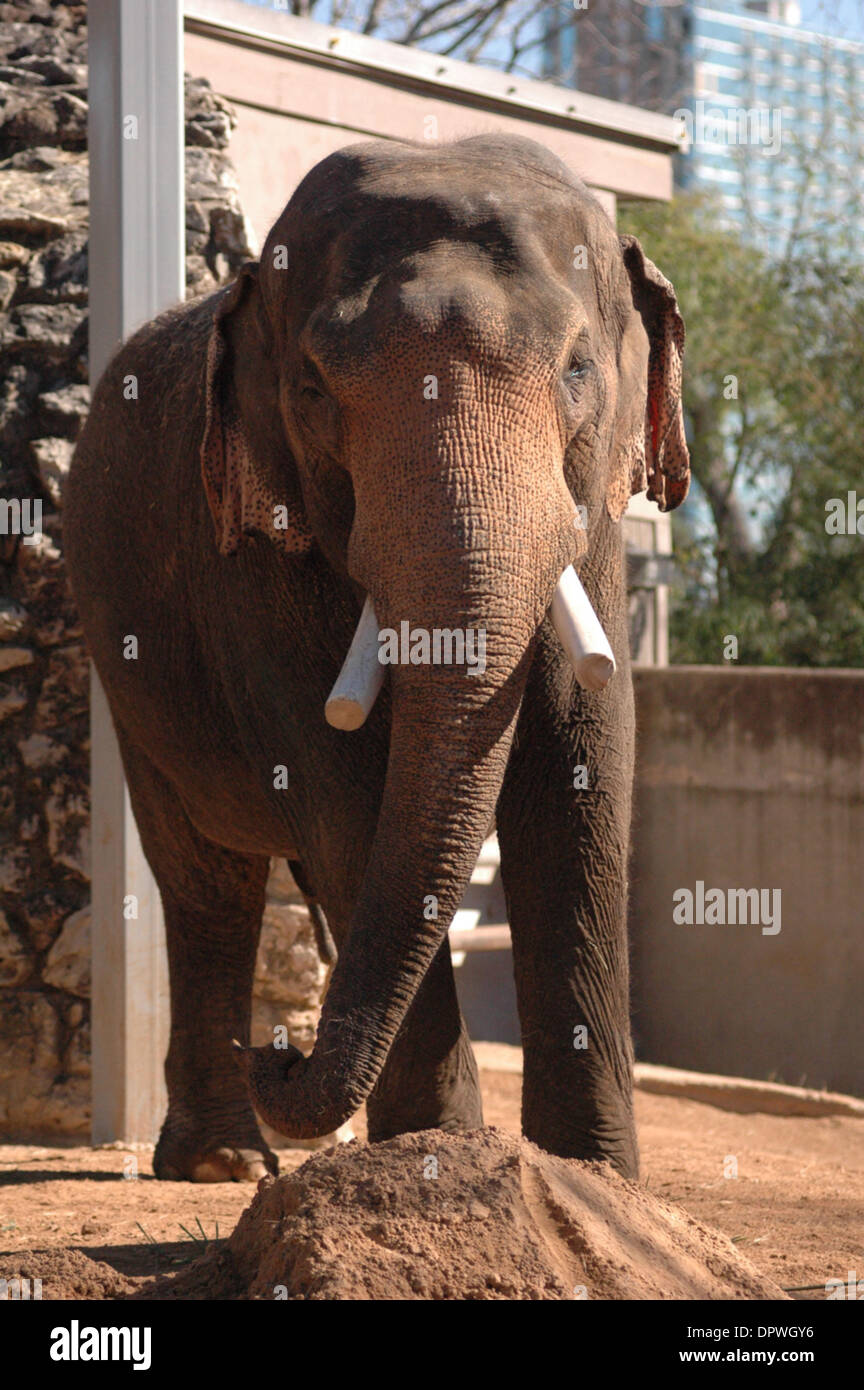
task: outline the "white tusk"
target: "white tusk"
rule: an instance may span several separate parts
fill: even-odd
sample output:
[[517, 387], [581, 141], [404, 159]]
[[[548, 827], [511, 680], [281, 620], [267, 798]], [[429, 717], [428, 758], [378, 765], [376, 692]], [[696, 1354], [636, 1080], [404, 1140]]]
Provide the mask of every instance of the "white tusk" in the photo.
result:
[[[594, 691], [602, 690], [616, 670], [615, 659], [608, 641], [574, 568], [569, 565], [557, 583], [550, 608], [552, 623], [582, 688]], [[325, 706], [325, 718], [332, 727], [345, 731], [353, 731], [362, 726], [370, 712], [384, 682], [384, 667], [379, 661], [379, 628], [371, 598], [367, 595], [354, 637], [340, 672]]]
[[602, 690], [616, 670], [615, 659], [606, 635], [573, 566], [568, 566], [559, 579], [550, 607], [550, 618], [581, 687], [591, 691]]
[[379, 629], [371, 598], [367, 595], [350, 648], [325, 706], [325, 718], [332, 727], [346, 731], [356, 730], [365, 722], [384, 681], [384, 666], [378, 661], [379, 643]]

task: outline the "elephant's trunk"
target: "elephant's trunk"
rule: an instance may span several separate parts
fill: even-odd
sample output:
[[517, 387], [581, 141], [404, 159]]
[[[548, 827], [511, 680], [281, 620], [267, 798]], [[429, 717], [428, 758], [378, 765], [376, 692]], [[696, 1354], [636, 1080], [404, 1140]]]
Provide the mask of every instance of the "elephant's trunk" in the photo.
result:
[[[493, 682], [441, 667], [393, 668], [393, 721], [386, 783], [375, 839], [348, 940], [341, 951], [323, 1007], [314, 1051], [308, 1059], [269, 1046], [243, 1052], [254, 1105], [267, 1123], [288, 1136], [306, 1138], [331, 1132], [350, 1117], [374, 1087], [399, 1027], [459, 905], [494, 813], [530, 660], [530, 645], [523, 641]], [[488, 686], [483, 693], [470, 688], [475, 681]]]
[[[347, 1120], [372, 1091], [408, 1009], [460, 903], [494, 814], [532, 655], [534, 636], [550, 605], [559, 578], [579, 549], [571, 499], [556, 468], [537, 469], [537, 453], [492, 450], [475, 484], [466, 469], [448, 465], [458, 450], [438, 433], [419, 454], [416, 438], [377, 467], [374, 487], [355, 474], [356, 511], [348, 567], [370, 595], [381, 627], [399, 633], [403, 621], [431, 636], [438, 629], [485, 635], [485, 665], [419, 663], [391, 664], [392, 724], [386, 786], [363, 885], [323, 1006], [315, 1047], [309, 1058], [270, 1046], [241, 1053], [256, 1110], [278, 1131], [300, 1139], [330, 1133]], [[405, 491], [406, 457], [412, 458], [412, 490]], [[431, 544], [427, 518], [442, 518]]]

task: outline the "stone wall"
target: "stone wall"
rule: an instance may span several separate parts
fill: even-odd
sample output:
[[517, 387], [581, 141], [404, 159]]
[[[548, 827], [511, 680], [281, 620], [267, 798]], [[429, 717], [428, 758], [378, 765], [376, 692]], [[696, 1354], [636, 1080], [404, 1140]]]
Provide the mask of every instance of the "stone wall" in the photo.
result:
[[[62, 539], [63, 485], [89, 402], [87, 346], [88, 218], [86, 7], [38, 0], [0, 4], [0, 1134], [21, 1138], [89, 1129], [89, 824], [88, 663], [83, 637], [65, 580]], [[186, 276], [188, 297], [212, 290], [254, 252], [226, 149], [236, 117], [205, 81], [186, 77]], [[313, 1039], [324, 975], [303, 901], [284, 865], [273, 865], [255, 988], [255, 1041], [264, 1041], [275, 1023], [286, 1023], [294, 1044], [308, 1050]], [[42, 506], [41, 524], [31, 538], [13, 534], [14, 516], [3, 503]]]

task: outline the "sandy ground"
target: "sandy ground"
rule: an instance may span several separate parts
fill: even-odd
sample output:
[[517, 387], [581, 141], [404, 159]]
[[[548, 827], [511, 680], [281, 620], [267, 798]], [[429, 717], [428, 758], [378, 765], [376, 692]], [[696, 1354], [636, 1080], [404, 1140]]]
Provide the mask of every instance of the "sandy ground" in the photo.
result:
[[[846, 1279], [850, 1270], [864, 1277], [864, 1123], [838, 1116], [818, 1119], [734, 1114], [689, 1100], [639, 1093], [636, 1101], [645, 1185], [659, 1197], [679, 1203], [690, 1215], [725, 1232], [756, 1267], [785, 1289], [816, 1285], [819, 1289], [794, 1295], [799, 1298], [823, 1298], [826, 1279]], [[38, 1262], [48, 1276], [53, 1265], [72, 1271], [87, 1265], [79, 1251], [117, 1271], [117, 1286], [90, 1289], [85, 1278], [82, 1288], [91, 1298], [129, 1291], [156, 1274], [180, 1272], [213, 1241], [229, 1236], [254, 1193], [247, 1185], [162, 1183], [153, 1180], [148, 1150], [69, 1148], [0, 1145], [0, 1276], [14, 1273], [15, 1255], [24, 1251], [52, 1251]], [[521, 1079], [517, 1074], [482, 1071], [486, 1122], [518, 1135]], [[280, 1152], [282, 1172], [299, 1167], [310, 1155], [297, 1149]], [[354, 1126], [359, 1138], [363, 1137], [362, 1115]]]

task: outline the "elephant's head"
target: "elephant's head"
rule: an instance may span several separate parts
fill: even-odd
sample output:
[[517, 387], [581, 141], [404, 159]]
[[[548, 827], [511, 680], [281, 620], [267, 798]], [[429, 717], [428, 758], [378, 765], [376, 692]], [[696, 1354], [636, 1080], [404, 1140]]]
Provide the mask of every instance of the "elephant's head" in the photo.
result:
[[[315, 538], [333, 566], [367, 591], [382, 628], [485, 634], [485, 661], [444, 664], [420, 661], [391, 665], [392, 727], [387, 778], [377, 832], [348, 941], [334, 973], [312, 1056], [258, 1048], [244, 1053], [253, 1096], [265, 1118], [285, 1133], [306, 1137], [331, 1131], [348, 1117], [373, 1087], [396, 1032], [457, 907], [494, 813], [537, 632], [561, 576], [623, 512], [631, 493], [645, 489], [666, 510], [684, 500], [689, 476], [680, 400], [683, 329], [673, 291], [632, 238], [619, 238], [596, 200], [548, 151], [533, 142], [484, 136], [445, 146], [365, 144], [329, 156], [303, 180], [267, 240], [260, 262], [224, 294], [210, 347], [204, 477], [221, 549], [229, 555], [247, 528], [272, 528], [275, 541], [300, 552]], [[272, 442], [267, 457], [253, 456], [241, 424], [252, 412]], [[234, 366], [226, 382], [222, 359], [227, 336]]]

